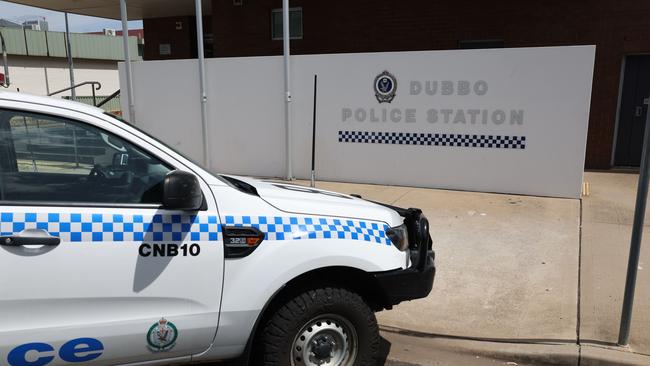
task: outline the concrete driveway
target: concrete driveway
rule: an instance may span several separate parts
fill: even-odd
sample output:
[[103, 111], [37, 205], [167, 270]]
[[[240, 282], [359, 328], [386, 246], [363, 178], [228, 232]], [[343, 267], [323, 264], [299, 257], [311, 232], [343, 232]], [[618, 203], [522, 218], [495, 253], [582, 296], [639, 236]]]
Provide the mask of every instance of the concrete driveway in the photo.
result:
[[[617, 343], [631, 233], [631, 226], [633, 218], [638, 174], [594, 173], [585, 173], [585, 181], [589, 182], [590, 195], [583, 198], [583, 216], [581, 296], [580, 338], [582, 343]], [[650, 234], [649, 230], [650, 218], [646, 213], [645, 233], [643, 237], [641, 257], [639, 265], [630, 343], [630, 349], [639, 353], [650, 354]]]
[[433, 334], [492, 339], [521, 339], [563, 343], [575, 342], [577, 333], [577, 312], [580, 222], [580, 200], [571, 200], [386, 186], [341, 183], [319, 182], [316, 187], [346, 193], [357, 193], [366, 198], [404, 207], [417, 207], [422, 209], [429, 219], [437, 258], [437, 275], [432, 293], [427, 299], [400, 304], [393, 311], [381, 312], [378, 316], [382, 326]]
[[[455, 346], [461, 353], [473, 348], [485, 355], [557, 355], [551, 363], [595, 365], [616, 364], [650, 364], [650, 338], [650, 232], [644, 236], [637, 287], [630, 348], [616, 347], [638, 175], [632, 174], [586, 172], [585, 177], [591, 193], [579, 200], [533, 197], [360, 184], [319, 182], [316, 187], [346, 193], [357, 193], [366, 198], [404, 207], [421, 207], [430, 220], [438, 271], [432, 294], [425, 299], [400, 304], [393, 310], [377, 314], [384, 334], [406, 334], [418, 337], [432, 348], [460, 339], [467, 342]], [[502, 353], [506, 343], [513, 349], [510, 353]], [[650, 226], [650, 213], [645, 223]]]

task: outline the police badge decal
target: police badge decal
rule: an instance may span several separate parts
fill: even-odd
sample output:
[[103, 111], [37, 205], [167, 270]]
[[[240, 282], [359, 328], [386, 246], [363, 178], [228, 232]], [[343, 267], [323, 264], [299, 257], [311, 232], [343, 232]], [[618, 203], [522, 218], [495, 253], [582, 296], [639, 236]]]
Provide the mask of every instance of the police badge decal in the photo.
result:
[[397, 82], [395, 76], [387, 71], [384, 71], [375, 77], [374, 83], [374, 87], [375, 95], [379, 103], [389, 103], [395, 98], [397, 87]]
[[147, 342], [151, 351], [156, 352], [160, 352], [167, 351], [174, 347], [178, 334], [177, 329], [173, 323], [162, 317], [159, 321], [151, 326], [147, 334]]

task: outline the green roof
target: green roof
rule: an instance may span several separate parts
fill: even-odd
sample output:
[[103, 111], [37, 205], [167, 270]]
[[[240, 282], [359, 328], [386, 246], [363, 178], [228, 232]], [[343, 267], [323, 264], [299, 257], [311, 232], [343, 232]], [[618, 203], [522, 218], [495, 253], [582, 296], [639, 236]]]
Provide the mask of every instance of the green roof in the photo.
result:
[[[9, 55], [37, 56], [62, 57], [67, 57], [66, 51], [65, 32], [36, 31], [18, 28], [0, 27], [0, 31], [4, 37]], [[70, 33], [70, 39], [73, 57], [83, 59], [110, 60], [120, 61], [124, 59], [122, 37], [92, 34]], [[142, 60], [138, 45], [137, 37], [129, 37], [129, 44], [132, 60]]]

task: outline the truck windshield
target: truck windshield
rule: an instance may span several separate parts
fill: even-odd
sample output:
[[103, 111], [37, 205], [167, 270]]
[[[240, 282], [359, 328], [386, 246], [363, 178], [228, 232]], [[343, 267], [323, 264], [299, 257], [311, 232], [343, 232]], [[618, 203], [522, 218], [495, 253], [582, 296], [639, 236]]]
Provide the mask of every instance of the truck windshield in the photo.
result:
[[[209, 170], [201, 164], [197, 162], [183, 153], [172, 147], [168, 145], [168, 144], [153, 136], [149, 133], [132, 124], [120, 117], [108, 112], [104, 112], [105, 115], [110, 117], [118, 121], [126, 124], [147, 136], [149, 138], [157, 142], [178, 154], [187, 160], [198, 166], [202, 168], [209, 173]], [[213, 176], [225, 183], [230, 185], [231, 183], [226, 180], [218, 174], [214, 174], [210, 173]]]

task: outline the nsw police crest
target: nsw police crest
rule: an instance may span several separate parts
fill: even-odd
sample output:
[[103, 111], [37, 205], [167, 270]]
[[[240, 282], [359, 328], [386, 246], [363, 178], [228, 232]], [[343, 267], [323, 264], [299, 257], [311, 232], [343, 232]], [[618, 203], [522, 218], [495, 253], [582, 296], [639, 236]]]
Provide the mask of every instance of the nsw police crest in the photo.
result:
[[174, 347], [178, 334], [177, 329], [173, 323], [162, 317], [159, 321], [151, 326], [147, 334], [147, 342], [150, 349], [155, 352], [167, 351]]
[[375, 77], [374, 83], [374, 87], [375, 95], [379, 103], [389, 103], [395, 98], [397, 87], [397, 82], [395, 76], [387, 71], [384, 71]]

